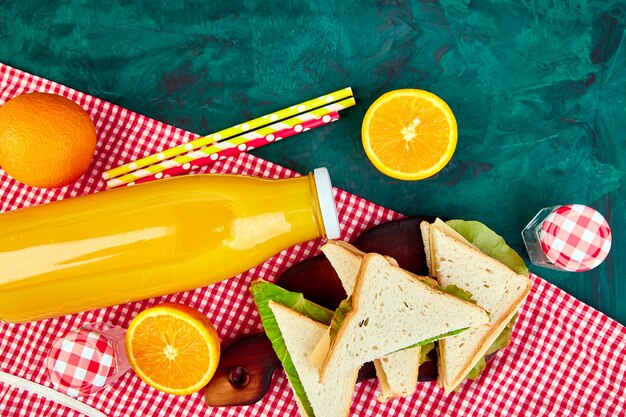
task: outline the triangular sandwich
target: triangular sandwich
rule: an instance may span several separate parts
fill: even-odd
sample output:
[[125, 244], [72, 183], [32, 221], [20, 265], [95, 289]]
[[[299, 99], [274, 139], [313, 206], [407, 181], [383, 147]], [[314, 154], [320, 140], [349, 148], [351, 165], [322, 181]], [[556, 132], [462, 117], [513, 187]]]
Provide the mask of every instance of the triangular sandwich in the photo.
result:
[[403, 349], [428, 343], [434, 340], [452, 335], [488, 322], [488, 315], [482, 308], [445, 293], [398, 267], [392, 265], [381, 255], [371, 253], [364, 256], [357, 277], [349, 306], [344, 306], [345, 316], [331, 342], [330, 347], [320, 370], [320, 379], [323, 384], [328, 378], [331, 372], [351, 372], [365, 363]]
[[[426, 251], [429, 255], [431, 266], [431, 275], [435, 276], [442, 287], [455, 286], [471, 296], [478, 306], [483, 307], [490, 315], [490, 322], [438, 342], [438, 356], [439, 382], [447, 394], [455, 389], [467, 376], [474, 367], [485, 355], [494, 342], [513, 318], [531, 289], [531, 282], [527, 276], [518, 274], [502, 263], [480, 251], [443, 222], [438, 222], [432, 225], [422, 224], [422, 235], [427, 236], [424, 240]], [[427, 228], [430, 232], [424, 233]]]
[[[419, 366], [421, 346], [396, 352], [373, 361], [379, 383], [380, 393], [377, 400], [383, 402], [395, 397], [405, 397], [412, 394], [416, 388]], [[358, 271], [365, 253], [348, 243], [341, 241], [328, 241], [321, 249], [337, 273], [348, 296], [352, 294]], [[386, 258], [392, 264], [396, 264], [392, 258]]]
[[358, 373], [358, 368], [348, 373], [329, 371], [326, 383], [320, 384], [318, 370], [307, 358], [321, 337], [327, 332], [328, 327], [274, 301], [269, 301], [269, 306], [279, 327], [283, 339], [296, 371], [299, 382], [304, 389], [313, 414], [309, 414], [296, 395], [299, 410], [303, 417], [339, 417], [348, 416]]

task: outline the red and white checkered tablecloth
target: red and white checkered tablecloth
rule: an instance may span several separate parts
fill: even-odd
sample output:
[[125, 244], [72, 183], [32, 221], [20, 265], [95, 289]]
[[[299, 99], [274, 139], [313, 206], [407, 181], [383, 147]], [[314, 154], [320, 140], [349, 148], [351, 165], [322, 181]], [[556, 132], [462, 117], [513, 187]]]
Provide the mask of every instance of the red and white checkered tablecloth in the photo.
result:
[[[533, 275], [533, 289], [521, 313], [509, 349], [499, 353], [479, 380], [465, 385], [461, 391], [445, 397], [434, 382], [420, 383], [415, 395], [381, 404], [375, 400], [376, 380], [358, 384], [352, 407], [353, 416], [593, 416], [626, 416], [626, 328], [542, 279]], [[0, 323], [0, 370], [51, 387], [51, 383], [46, 374], [44, 360], [53, 341], [69, 331], [90, 322], [107, 322], [125, 327], [134, 316], [147, 307], [166, 301], [181, 302], [201, 311], [213, 321], [226, 345], [239, 336], [258, 332], [262, 326], [246, 287], [254, 278], [261, 277], [271, 280], [293, 264], [317, 253], [320, 241], [311, 241], [286, 250], [240, 276], [212, 286], [169, 296], [27, 324]], [[192, 139], [197, 136], [58, 84], [0, 64], [0, 105], [15, 95], [33, 91], [53, 92], [70, 98], [88, 111], [96, 124], [99, 139], [95, 160], [87, 174], [73, 185], [55, 190], [34, 189], [15, 182], [0, 170], [0, 212], [104, 190], [105, 186], [100, 173], [125, 162]], [[297, 409], [283, 372], [276, 372], [269, 392], [262, 401], [247, 407], [209, 408], [204, 405], [201, 392], [185, 397], [177, 397], [155, 391], [129, 371], [115, 384], [82, 401], [109, 416], [297, 416]], [[351, 239], [373, 225], [401, 217], [396, 213], [338, 189], [336, 196], [344, 239]], [[0, 416], [78, 416], [78, 412], [15, 387], [0, 383]], [[275, 164], [244, 154], [233, 160], [220, 162], [203, 172], [234, 173], [266, 177], [289, 177], [297, 174]]]

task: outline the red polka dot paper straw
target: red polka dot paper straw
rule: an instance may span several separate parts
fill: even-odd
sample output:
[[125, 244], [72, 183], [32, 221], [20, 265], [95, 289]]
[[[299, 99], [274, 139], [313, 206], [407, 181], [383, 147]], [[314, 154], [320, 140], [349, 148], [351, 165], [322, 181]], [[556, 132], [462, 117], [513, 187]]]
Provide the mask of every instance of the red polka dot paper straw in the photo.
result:
[[179, 175], [185, 175], [191, 171], [203, 166], [209, 165], [219, 160], [225, 159], [257, 148], [315, 128], [321, 126], [337, 121], [340, 117], [337, 111], [332, 113], [315, 119], [304, 122], [291, 128], [281, 130], [263, 137], [255, 139], [243, 144], [220, 150], [216, 152], [187, 163], [167, 169], [162, 172], [139, 179], [130, 185], [138, 184]]
[[[301, 114], [332, 103], [340, 101], [353, 96], [351, 87], [347, 87], [327, 94], [286, 108], [257, 118], [241, 124], [221, 130], [212, 134], [196, 139], [185, 144], [174, 147], [163, 151], [117, 167], [105, 172], [102, 177], [106, 180], [114, 178], [154, 164], [163, 159], [169, 159], [179, 155], [185, 154], [189, 151], [202, 148], [212, 143], [216, 142], [240, 135], [248, 131], [253, 131], [269, 124]], [[158, 157], [161, 153], [165, 157], [161, 159]]]
[[355, 105], [356, 103], [353, 96], [335, 103], [332, 103], [273, 124], [243, 134], [229, 139], [213, 143], [201, 149], [194, 149], [192, 144], [188, 142], [189, 148], [189, 152], [183, 155], [168, 159], [166, 152], [157, 153], [155, 157], [158, 162], [152, 165], [134, 171], [116, 178], [108, 179], [107, 184], [107, 188], [114, 188], [132, 183], [136, 183], [139, 179], [160, 173], [168, 169], [184, 165], [218, 152], [223, 149], [232, 148], [233, 146], [246, 145], [253, 140], [259, 139], [272, 134], [275, 135], [279, 131], [296, 127], [304, 123], [339, 111]]

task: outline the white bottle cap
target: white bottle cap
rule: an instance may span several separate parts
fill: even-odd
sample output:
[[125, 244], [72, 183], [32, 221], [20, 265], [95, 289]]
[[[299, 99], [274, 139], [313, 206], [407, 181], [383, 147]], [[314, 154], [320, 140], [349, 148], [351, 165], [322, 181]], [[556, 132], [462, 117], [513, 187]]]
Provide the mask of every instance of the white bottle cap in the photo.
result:
[[327, 168], [316, 168], [314, 171], [314, 176], [318, 200], [320, 205], [320, 209], [327, 239], [338, 239], [340, 235], [340, 230], [338, 216], [333, 193], [331, 180]]

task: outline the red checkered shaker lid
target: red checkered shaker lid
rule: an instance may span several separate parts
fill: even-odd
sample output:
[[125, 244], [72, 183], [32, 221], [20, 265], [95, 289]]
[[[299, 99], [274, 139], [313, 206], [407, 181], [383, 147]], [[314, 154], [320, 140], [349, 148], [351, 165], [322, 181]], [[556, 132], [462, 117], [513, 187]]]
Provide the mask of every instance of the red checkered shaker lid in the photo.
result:
[[108, 380], [115, 372], [114, 350], [105, 337], [98, 333], [87, 330], [76, 330], [68, 333], [65, 337], [57, 339], [50, 350], [46, 363], [50, 377], [55, 389], [72, 397], [92, 394], [104, 387]]
[[612, 240], [610, 227], [604, 217], [594, 209], [580, 204], [559, 206], [547, 216], [542, 223], [539, 235], [542, 249], [551, 262], [564, 270], [578, 272], [586, 271], [594, 268], [604, 261], [609, 252]]

